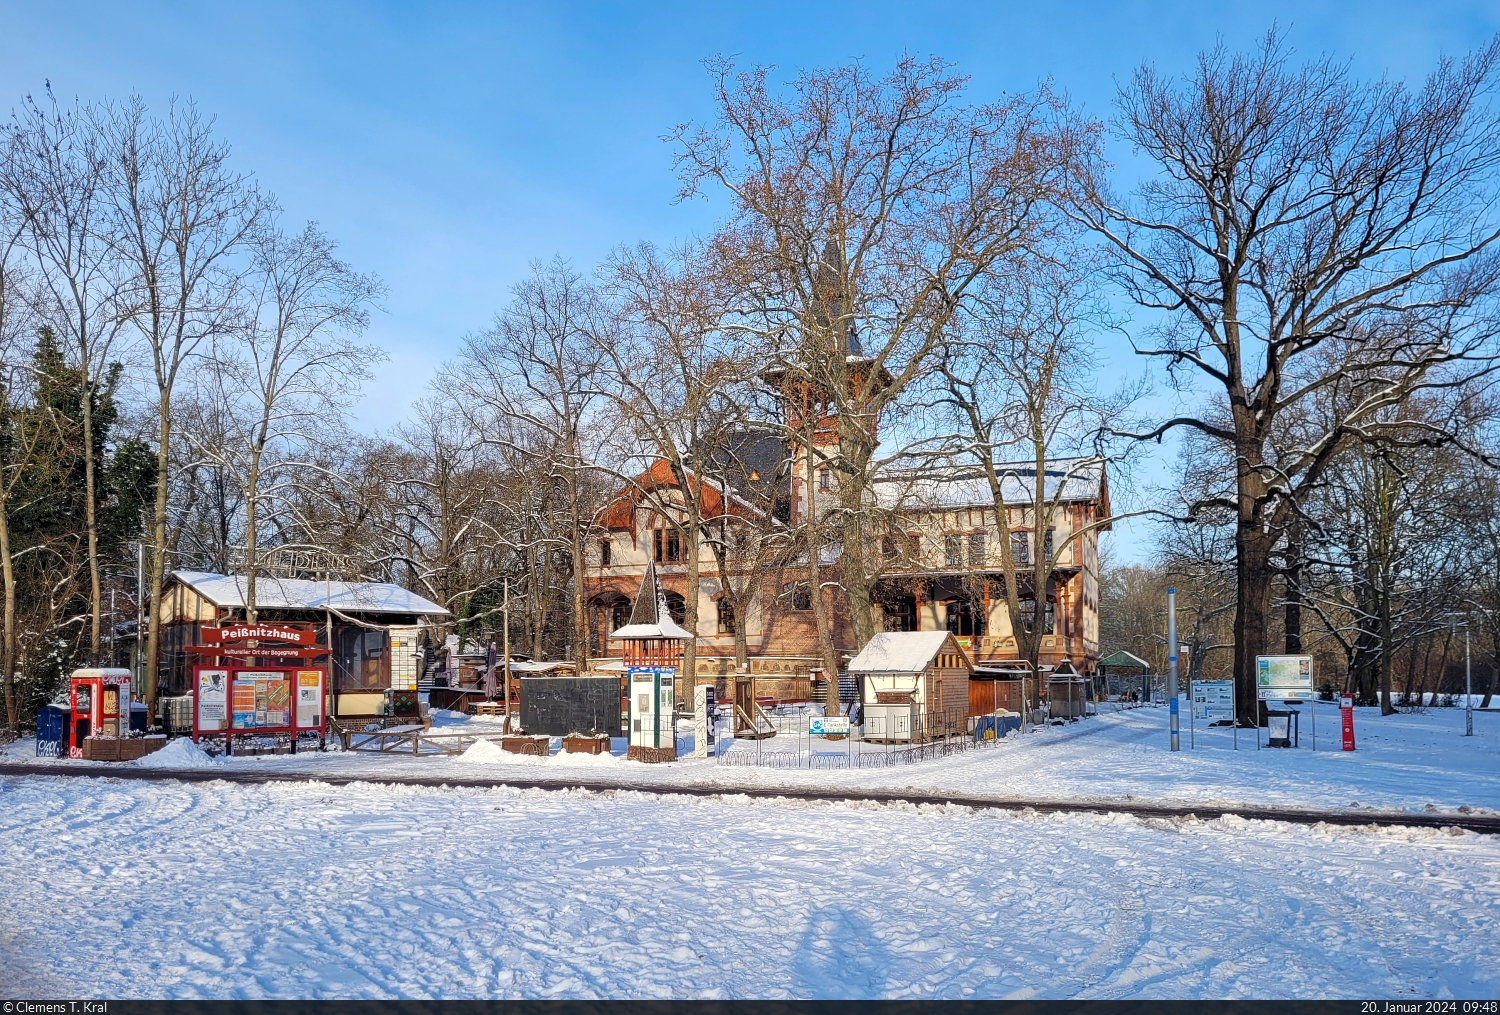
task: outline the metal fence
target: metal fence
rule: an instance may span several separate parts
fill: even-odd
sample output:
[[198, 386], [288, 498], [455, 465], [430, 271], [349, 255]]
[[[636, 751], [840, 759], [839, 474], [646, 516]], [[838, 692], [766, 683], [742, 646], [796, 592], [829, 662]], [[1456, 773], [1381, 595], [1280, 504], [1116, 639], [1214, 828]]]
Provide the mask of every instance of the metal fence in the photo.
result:
[[810, 731], [817, 715], [781, 710], [765, 717], [776, 730], [776, 736], [755, 740], [737, 740], [722, 731], [716, 744], [715, 759], [720, 766], [820, 770], [887, 767], [941, 758], [1000, 743], [1004, 737], [986, 739], [981, 725], [972, 730], [967, 713], [959, 710], [914, 715], [910, 739], [875, 742], [864, 738], [858, 725], [852, 725], [850, 735], [830, 737]]

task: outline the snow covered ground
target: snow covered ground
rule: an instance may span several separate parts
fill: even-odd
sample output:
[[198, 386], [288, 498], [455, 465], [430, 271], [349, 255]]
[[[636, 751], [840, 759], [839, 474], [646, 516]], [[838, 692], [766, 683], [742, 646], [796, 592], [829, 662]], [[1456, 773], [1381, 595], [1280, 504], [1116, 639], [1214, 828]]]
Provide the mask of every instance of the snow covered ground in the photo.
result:
[[[406, 776], [503, 777], [512, 771], [537, 779], [605, 781], [622, 786], [668, 783], [730, 788], [779, 786], [918, 789], [1006, 800], [1145, 800], [1189, 804], [1245, 804], [1308, 808], [1361, 808], [1453, 811], [1459, 808], [1500, 811], [1500, 710], [1475, 713], [1475, 737], [1462, 737], [1464, 711], [1447, 707], [1381, 718], [1376, 709], [1356, 709], [1356, 752], [1339, 751], [1337, 709], [1326, 704], [1319, 707], [1318, 752], [1311, 751], [1310, 723], [1303, 717], [1301, 750], [1255, 750], [1254, 731], [1240, 731], [1238, 751], [1232, 750], [1229, 729], [1198, 730], [1196, 750], [1189, 750], [1189, 730], [1182, 730], [1180, 753], [1169, 753], [1165, 708], [1134, 708], [1024, 735], [1013, 734], [1002, 743], [948, 758], [892, 767], [826, 770], [737, 767], [701, 759], [653, 766], [623, 761], [624, 741], [614, 741], [615, 756], [555, 755], [547, 760], [507, 755], [498, 763], [480, 767], [452, 759], [333, 753], [227, 759], [233, 768], [389, 779]], [[814, 749], [839, 754], [857, 745], [780, 736], [761, 742], [732, 742], [730, 750], [749, 754]], [[0, 774], [5, 762], [35, 762], [33, 742], [23, 739], [0, 755]], [[452, 718], [434, 726], [434, 732], [495, 728], [493, 723]], [[92, 764], [106, 772], [111, 764], [63, 760], [54, 763], [72, 768]], [[684, 754], [691, 746], [690, 736], [679, 741]]]
[[1418, 998], [1495, 997], [1500, 990], [1500, 838], [1465, 833], [1353, 830], [1222, 819], [1205, 823], [1080, 815], [1036, 817], [944, 806], [832, 804], [569, 791], [357, 785], [106, 782], [33, 776], [0, 778], [0, 877], [8, 888], [0, 936], [0, 992], [6, 996], [223, 997], [1300, 997]]
[[[648, 767], [612, 756], [527, 759], [483, 749], [454, 761], [334, 753], [212, 762], [178, 743], [138, 765], [215, 767], [372, 778], [339, 788], [315, 781], [259, 785], [81, 780], [0, 774], [0, 877], [8, 889], [0, 936], [0, 992], [10, 996], [211, 997], [1494, 997], [1500, 990], [1500, 837], [1444, 832], [1073, 815], [1044, 817], [957, 807], [795, 802], [732, 796], [736, 784], [907, 787], [1007, 798], [1134, 798], [1340, 807], [1500, 809], [1500, 714], [1476, 715], [1476, 737], [1463, 739], [1461, 710], [1358, 719], [1359, 751], [1337, 752], [1335, 710], [1320, 715], [1320, 751], [1257, 751], [1247, 735], [1234, 753], [1224, 730], [1175, 755], [1166, 752], [1165, 710], [1135, 709], [1023, 737], [948, 759], [874, 770], [770, 770], [689, 761]], [[415, 787], [375, 782], [404, 775], [503, 776], [508, 773], [617, 783], [619, 792]], [[630, 789], [648, 781], [716, 784], [732, 795], [709, 798], [663, 797]], [[0, 761], [33, 761], [30, 741], [20, 741]], [[779, 736], [759, 749], [789, 750], [796, 741]]]

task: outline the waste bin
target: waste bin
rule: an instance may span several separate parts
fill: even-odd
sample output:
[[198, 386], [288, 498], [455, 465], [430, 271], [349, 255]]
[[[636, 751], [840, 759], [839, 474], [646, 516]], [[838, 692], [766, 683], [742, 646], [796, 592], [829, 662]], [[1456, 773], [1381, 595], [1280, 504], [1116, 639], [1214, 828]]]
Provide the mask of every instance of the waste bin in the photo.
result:
[[144, 735], [147, 731], [149, 714], [147, 705], [143, 702], [132, 702], [130, 708], [128, 728], [131, 733], [138, 732]]
[[69, 711], [66, 706], [50, 704], [42, 707], [37, 714], [36, 757], [57, 757], [61, 754], [66, 754], [66, 750], [59, 750], [65, 736]]
[[1291, 748], [1297, 741], [1299, 711], [1286, 709], [1267, 709], [1268, 747]]

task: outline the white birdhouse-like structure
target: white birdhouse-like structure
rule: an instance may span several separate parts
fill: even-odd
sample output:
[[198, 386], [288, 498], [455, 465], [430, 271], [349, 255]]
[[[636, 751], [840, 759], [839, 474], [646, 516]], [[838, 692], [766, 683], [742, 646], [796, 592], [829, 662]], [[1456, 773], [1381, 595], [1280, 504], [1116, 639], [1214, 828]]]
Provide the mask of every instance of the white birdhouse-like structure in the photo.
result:
[[611, 633], [609, 639], [623, 642], [623, 660], [628, 672], [628, 759], [652, 762], [672, 761], [677, 759], [673, 714], [675, 679], [680, 668], [685, 644], [694, 637], [671, 618], [653, 563], [648, 564], [628, 624]]

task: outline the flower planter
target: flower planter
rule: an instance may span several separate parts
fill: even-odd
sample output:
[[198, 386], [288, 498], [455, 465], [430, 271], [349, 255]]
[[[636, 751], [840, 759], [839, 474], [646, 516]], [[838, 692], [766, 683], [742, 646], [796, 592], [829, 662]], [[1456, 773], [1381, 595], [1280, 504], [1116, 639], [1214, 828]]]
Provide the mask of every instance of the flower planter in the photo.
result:
[[562, 743], [565, 752], [595, 755], [608, 754], [610, 747], [610, 739], [607, 735], [595, 736], [579, 736], [564, 736]]

